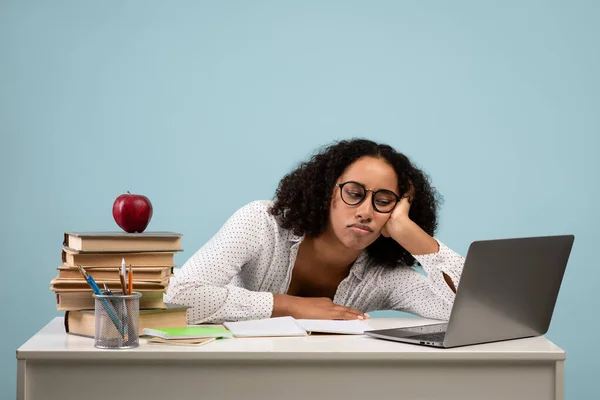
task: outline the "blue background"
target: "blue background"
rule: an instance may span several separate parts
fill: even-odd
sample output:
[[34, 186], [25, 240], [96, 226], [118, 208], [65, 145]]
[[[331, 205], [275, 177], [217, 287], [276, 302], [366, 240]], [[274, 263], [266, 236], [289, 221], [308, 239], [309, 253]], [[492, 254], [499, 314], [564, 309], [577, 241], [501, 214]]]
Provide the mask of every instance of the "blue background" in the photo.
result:
[[271, 198], [281, 177], [321, 146], [340, 138], [365, 137], [391, 144], [422, 166], [444, 198], [437, 237], [464, 256], [470, 242], [478, 239], [572, 233], [576, 239], [548, 338], [567, 351], [566, 387], [567, 399], [596, 399], [600, 349], [594, 342], [599, 333], [598, 266], [598, 159], [600, 120], [600, 7], [597, 1], [235, 1], [99, 1], [1, 1], [0, 6], [0, 145], [2, 232], [2, 338], [0, 345], [0, 398], [14, 398], [16, 377], [15, 350], [58, 313], [49, 286], [59, 264], [62, 233], [69, 230], [115, 230], [110, 208], [116, 196], [127, 191], [148, 195], [156, 211], [148, 229], [182, 231], [184, 252], [175, 259], [181, 265], [237, 208], [253, 200]]

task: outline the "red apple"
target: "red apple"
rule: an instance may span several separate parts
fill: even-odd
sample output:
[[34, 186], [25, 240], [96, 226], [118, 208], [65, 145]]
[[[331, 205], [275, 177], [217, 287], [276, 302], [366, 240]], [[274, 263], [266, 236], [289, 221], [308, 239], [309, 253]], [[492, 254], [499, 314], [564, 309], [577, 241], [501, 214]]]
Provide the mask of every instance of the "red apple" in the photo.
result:
[[131, 194], [128, 190], [127, 194], [122, 194], [114, 201], [112, 210], [113, 216], [116, 222], [125, 232], [132, 233], [142, 233], [148, 225], [153, 215], [153, 208], [151, 202], [146, 196], [137, 194]]

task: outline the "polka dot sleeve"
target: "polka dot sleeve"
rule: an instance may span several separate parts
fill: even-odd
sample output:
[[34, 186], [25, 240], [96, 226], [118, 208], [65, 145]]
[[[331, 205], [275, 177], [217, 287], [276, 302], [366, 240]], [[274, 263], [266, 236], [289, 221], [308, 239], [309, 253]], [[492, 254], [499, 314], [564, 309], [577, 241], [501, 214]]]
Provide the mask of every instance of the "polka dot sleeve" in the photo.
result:
[[210, 323], [228, 320], [241, 320], [267, 318], [271, 316], [273, 307], [273, 297], [272, 293], [251, 291], [232, 284], [232, 279], [239, 274], [243, 267], [258, 256], [261, 250], [261, 239], [265, 234], [267, 223], [264, 212], [259, 212], [257, 203], [251, 203], [237, 210], [210, 240], [191, 256], [171, 280], [165, 296], [165, 301], [189, 306], [187, 317], [189, 324]]
[[454, 300], [455, 294], [449, 286], [443, 276], [442, 272], [447, 273], [457, 289], [465, 260], [462, 256], [452, 250], [436, 238], [435, 240], [439, 243], [439, 248], [438, 252], [424, 255], [415, 255], [414, 257], [421, 265], [427, 274], [432, 291], [446, 302], [452, 304]]
[[397, 268], [389, 272], [384, 281], [388, 291], [388, 296], [383, 307], [411, 313], [427, 318], [448, 320], [454, 300], [455, 294], [444, 279], [442, 272], [446, 273], [451, 279], [457, 288], [464, 263], [464, 258], [446, 246], [438, 240], [439, 248], [437, 253], [422, 255], [414, 255], [415, 259], [419, 262], [425, 271], [425, 275], [411, 268]]

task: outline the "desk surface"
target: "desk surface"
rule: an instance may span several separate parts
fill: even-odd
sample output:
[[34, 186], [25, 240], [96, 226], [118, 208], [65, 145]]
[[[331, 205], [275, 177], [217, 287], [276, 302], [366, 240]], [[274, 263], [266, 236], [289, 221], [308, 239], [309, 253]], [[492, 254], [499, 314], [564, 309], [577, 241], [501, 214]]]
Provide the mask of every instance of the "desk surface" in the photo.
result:
[[[306, 337], [268, 338], [243, 338], [221, 339], [199, 347], [187, 346], [147, 345], [145, 338], [140, 338], [140, 345], [137, 349], [119, 350], [103, 350], [95, 348], [93, 339], [66, 334], [64, 328], [62, 317], [56, 317], [32, 337], [17, 350], [17, 359], [22, 360], [100, 360], [104, 359], [119, 360], [214, 360], [230, 361], [253, 360], [362, 360], [366, 361], [405, 360], [565, 360], [565, 352], [545, 337], [539, 337], [484, 344], [448, 349], [441, 349], [377, 339], [361, 335], [313, 335]], [[367, 321], [373, 329], [380, 329], [419, 325], [438, 322], [433, 320], [409, 318], [374, 318]]]

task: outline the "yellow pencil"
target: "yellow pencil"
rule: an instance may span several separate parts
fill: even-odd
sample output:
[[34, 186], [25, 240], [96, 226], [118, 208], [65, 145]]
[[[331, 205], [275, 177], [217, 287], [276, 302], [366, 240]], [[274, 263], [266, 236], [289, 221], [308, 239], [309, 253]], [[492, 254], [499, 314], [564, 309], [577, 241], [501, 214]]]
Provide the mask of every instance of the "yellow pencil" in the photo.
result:
[[130, 265], [128, 273], [128, 295], [132, 295], [133, 291], [133, 279], [132, 266]]

